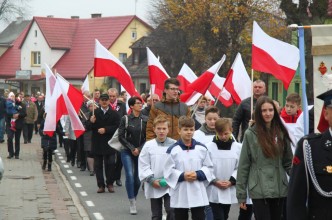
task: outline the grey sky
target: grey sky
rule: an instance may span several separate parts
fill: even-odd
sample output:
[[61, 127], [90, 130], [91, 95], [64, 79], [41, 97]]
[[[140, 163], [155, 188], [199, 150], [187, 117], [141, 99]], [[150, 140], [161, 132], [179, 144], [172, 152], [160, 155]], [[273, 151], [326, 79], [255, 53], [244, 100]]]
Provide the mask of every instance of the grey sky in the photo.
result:
[[[31, 17], [34, 16], [43, 16], [52, 15], [56, 17], [70, 18], [70, 16], [78, 16], [81, 18], [90, 18], [92, 13], [102, 13], [103, 17], [107, 16], [130, 15], [135, 14], [135, 1], [136, 1], [136, 15], [148, 22], [149, 14], [148, 16], [148, 11], [151, 10], [150, 4], [151, 0], [29, 0], [30, 12]], [[0, 32], [9, 24], [0, 24]]]

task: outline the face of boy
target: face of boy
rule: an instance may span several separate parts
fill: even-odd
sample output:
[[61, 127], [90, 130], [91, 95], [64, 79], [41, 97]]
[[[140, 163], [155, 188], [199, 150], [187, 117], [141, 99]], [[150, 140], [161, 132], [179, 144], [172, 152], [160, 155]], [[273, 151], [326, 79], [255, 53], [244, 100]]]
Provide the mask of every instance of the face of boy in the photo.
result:
[[178, 130], [179, 132], [179, 134], [181, 138], [184, 141], [182, 142], [187, 142], [191, 141], [192, 138], [195, 130], [194, 126], [192, 127], [183, 127]]
[[300, 109], [300, 106], [298, 104], [294, 102], [286, 101], [285, 108], [287, 115], [296, 115], [298, 110]]
[[207, 114], [205, 118], [205, 122], [206, 122], [208, 128], [213, 129], [211, 130], [215, 129], [215, 123], [217, 119], [218, 121], [219, 117], [217, 113], [213, 113], [211, 112]]
[[154, 128], [154, 132], [156, 135], [158, 140], [160, 141], [164, 141], [166, 138], [169, 131], [168, 127], [168, 123], [166, 122], [162, 123], [155, 124], [157, 125]]
[[225, 131], [218, 133], [217, 132], [218, 139], [224, 142], [226, 142], [231, 138], [232, 132], [232, 128], [228, 127], [225, 129]]

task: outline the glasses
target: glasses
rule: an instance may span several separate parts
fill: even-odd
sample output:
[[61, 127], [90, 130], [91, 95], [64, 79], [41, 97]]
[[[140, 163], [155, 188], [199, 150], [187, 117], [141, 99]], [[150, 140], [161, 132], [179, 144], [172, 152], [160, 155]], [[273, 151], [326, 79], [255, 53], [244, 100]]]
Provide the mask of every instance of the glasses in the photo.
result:
[[168, 88], [169, 90], [174, 91], [179, 91], [179, 88]]
[[140, 102], [138, 102], [134, 104], [140, 105], [143, 103]]
[[154, 102], [158, 102], [160, 100], [158, 99], [153, 99]]

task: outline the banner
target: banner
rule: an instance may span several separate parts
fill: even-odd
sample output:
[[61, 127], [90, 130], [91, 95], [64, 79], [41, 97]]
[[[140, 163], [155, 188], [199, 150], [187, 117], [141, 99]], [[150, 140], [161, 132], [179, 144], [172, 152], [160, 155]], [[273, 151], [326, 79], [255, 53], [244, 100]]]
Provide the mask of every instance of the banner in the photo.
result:
[[315, 131], [317, 131], [317, 127], [321, 113], [323, 105], [323, 101], [315, 98], [320, 94], [328, 90], [332, 89], [332, 25], [311, 25], [312, 35], [312, 44], [313, 66], [313, 79], [314, 101], [314, 105]]

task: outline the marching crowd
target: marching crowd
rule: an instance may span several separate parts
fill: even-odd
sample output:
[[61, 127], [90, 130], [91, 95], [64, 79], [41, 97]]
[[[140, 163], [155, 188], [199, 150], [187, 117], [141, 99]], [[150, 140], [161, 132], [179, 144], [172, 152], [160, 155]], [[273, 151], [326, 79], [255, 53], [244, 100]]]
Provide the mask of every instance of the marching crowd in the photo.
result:
[[[163, 215], [163, 206], [167, 214], [167, 220], [184, 220], [190, 217], [195, 220], [227, 220], [232, 204], [240, 203], [239, 220], [250, 220], [254, 214], [256, 220], [283, 219], [332, 219], [331, 203], [332, 177], [332, 91], [327, 92], [318, 97], [324, 101], [325, 107], [324, 117], [328, 122], [330, 127], [324, 134], [314, 134], [303, 137], [303, 129], [301, 105], [301, 98], [297, 93], [288, 94], [285, 107], [281, 108], [278, 103], [265, 95], [266, 89], [264, 81], [256, 80], [253, 84], [253, 105], [250, 98], [244, 99], [238, 107], [232, 119], [221, 117], [219, 109], [213, 105], [204, 96], [198, 100], [194, 109], [179, 101], [179, 83], [177, 79], [171, 78], [165, 81], [163, 97], [153, 94], [146, 97], [131, 97], [127, 100], [125, 91], [119, 94], [116, 88], [110, 88], [105, 94], [96, 89], [92, 98], [88, 92], [84, 94], [85, 100], [79, 112], [79, 116], [86, 130], [82, 136], [76, 138], [69, 117], [63, 116], [57, 126], [57, 130], [52, 137], [44, 134], [43, 129], [45, 114], [43, 110], [43, 95], [38, 96], [33, 103], [29, 95], [8, 93], [6, 99], [1, 99], [0, 118], [1, 127], [6, 119], [8, 154], [8, 159], [19, 157], [21, 131], [23, 130], [24, 143], [30, 143], [33, 130], [38, 131], [41, 137], [41, 144], [44, 151], [42, 169], [52, 170], [52, 152], [59, 146], [65, 148], [68, 162], [84, 171], [89, 170], [91, 176], [96, 176], [97, 193], [114, 192], [114, 184], [122, 186], [121, 171], [124, 167], [126, 189], [129, 202], [129, 210], [132, 215], [137, 215], [136, 198], [142, 182], [145, 195], [151, 204], [151, 220], [161, 220]], [[121, 145], [121, 149], [109, 144], [114, 138]], [[0, 127], [0, 142], [4, 142], [3, 135]], [[126, 104], [130, 107], [128, 115]]]

